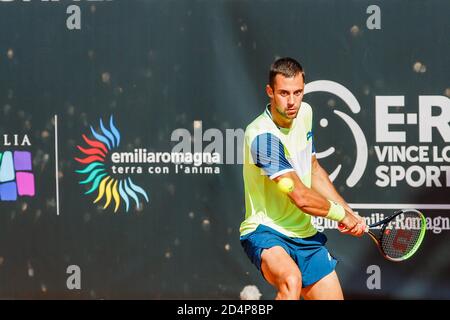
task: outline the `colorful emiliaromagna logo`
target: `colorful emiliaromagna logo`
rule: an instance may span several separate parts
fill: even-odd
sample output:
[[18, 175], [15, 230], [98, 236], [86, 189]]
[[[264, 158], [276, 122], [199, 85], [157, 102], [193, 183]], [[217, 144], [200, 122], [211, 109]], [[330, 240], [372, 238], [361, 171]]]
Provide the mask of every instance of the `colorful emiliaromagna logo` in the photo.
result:
[[140, 187], [134, 183], [130, 177], [126, 177], [119, 179], [114, 178], [111, 174], [109, 166], [107, 164], [111, 153], [119, 147], [121, 137], [119, 131], [114, 125], [112, 115], [109, 123], [110, 127], [108, 131], [100, 118], [100, 129], [102, 134], [97, 133], [91, 125], [90, 129], [94, 139], [89, 139], [85, 134], [81, 135], [88, 147], [86, 148], [78, 145], [77, 148], [82, 152], [84, 157], [80, 158], [76, 157], [75, 160], [85, 166], [80, 170], [76, 170], [76, 173], [83, 175], [85, 178], [78, 183], [90, 186], [89, 190], [84, 193], [87, 195], [97, 192], [97, 195], [93, 203], [96, 203], [105, 198], [103, 209], [107, 209], [114, 201], [114, 212], [117, 212], [122, 202], [125, 206], [126, 213], [130, 208], [130, 202], [134, 201], [138, 210], [140, 207], [139, 194], [148, 202], [149, 201], [147, 193]]

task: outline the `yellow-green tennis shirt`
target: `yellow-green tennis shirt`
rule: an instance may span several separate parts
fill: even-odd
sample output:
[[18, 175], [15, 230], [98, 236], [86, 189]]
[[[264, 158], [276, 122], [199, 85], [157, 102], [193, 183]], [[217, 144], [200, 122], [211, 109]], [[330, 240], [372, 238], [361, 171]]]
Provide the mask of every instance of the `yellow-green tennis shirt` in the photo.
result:
[[312, 126], [312, 110], [309, 104], [302, 102], [299, 112], [290, 129], [278, 128], [272, 119], [268, 105], [263, 113], [246, 127], [244, 142], [244, 156], [243, 173], [245, 193], [245, 203], [246, 209], [245, 218], [240, 227], [240, 235], [243, 236], [253, 231], [261, 224], [265, 225], [287, 236], [303, 238], [314, 235], [317, 231], [311, 222], [311, 216], [301, 210], [291, 202], [288, 196], [279, 190], [273, 179], [289, 171], [295, 171], [303, 184], [309, 188], [311, 187], [311, 163], [314, 152]]

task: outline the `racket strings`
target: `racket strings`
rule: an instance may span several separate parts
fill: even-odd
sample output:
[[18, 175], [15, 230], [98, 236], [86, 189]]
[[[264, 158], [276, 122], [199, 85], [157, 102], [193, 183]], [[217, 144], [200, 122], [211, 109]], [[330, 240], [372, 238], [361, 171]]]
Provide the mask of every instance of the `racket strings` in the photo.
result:
[[399, 259], [408, 255], [411, 251], [416, 249], [416, 245], [421, 239], [421, 231], [424, 227], [420, 214], [414, 211], [407, 211], [397, 216], [387, 224], [381, 235], [380, 241], [382, 250], [387, 256], [395, 259]]

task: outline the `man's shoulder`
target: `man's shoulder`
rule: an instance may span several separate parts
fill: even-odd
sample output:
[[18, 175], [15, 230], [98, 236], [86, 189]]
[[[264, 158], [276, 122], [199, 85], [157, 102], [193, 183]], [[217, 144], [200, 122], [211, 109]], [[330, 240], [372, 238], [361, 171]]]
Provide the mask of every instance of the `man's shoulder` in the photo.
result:
[[248, 135], [253, 135], [270, 131], [270, 119], [263, 113], [262, 113], [251, 122], [248, 124], [245, 130], [245, 135], [250, 136]]
[[312, 114], [313, 111], [311, 105], [306, 102], [302, 101], [300, 109], [303, 113], [310, 114]]
[[303, 122], [305, 126], [309, 127], [312, 123], [313, 113], [312, 107], [307, 103], [306, 102], [302, 102], [300, 109], [300, 111], [296, 121], [301, 121]]

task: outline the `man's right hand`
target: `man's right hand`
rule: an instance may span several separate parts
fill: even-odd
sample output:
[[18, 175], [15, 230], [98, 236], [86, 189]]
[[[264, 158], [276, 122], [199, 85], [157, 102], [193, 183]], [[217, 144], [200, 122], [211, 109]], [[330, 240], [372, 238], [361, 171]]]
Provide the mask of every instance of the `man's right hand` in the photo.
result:
[[350, 212], [346, 210], [346, 214], [344, 218], [340, 221], [338, 225], [341, 232], [345, 234], [349, 234], [353, 236], [360, 237], [364, 234], [366, 228], [366, 224], [363, 218], [358, 215], [354, 213]]

